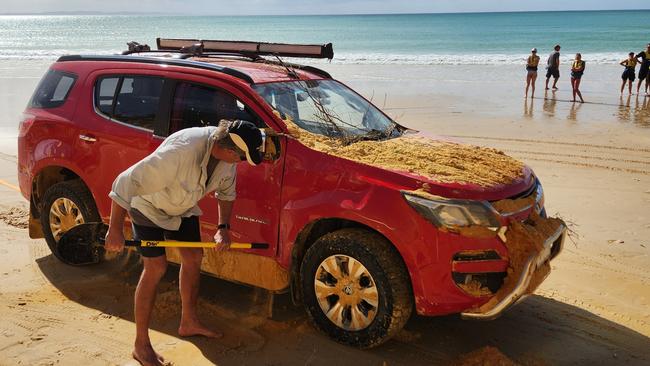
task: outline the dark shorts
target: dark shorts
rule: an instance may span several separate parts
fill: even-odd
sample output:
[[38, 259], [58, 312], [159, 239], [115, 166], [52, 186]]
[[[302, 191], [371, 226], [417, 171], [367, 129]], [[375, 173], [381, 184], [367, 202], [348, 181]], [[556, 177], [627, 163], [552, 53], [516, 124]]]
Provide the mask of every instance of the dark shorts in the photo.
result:
[[635, 79], [635, 73], [634, 69], [627, 69], [622, 73], [622, 77], [623, 81], [634, 81]]
[[538, 70], [538, 68], [533, 66], [527, 66], [526, 69], [528, 72], [537, 72]]
[[639, 71], [639, 79], [642, 80], [643, 80], [648, 76], [650, 64], [642, 64], [642, 65]]
[[[135, 240], [161, 240], [192, 241], [196, 242], [201, 241], [199, 217], [195, 216], [193, 216], [186, 218], [182, 218], [181, 224], [178, 231], [171, 231], [156, 227], [144, 226], [133, 223], [132, 225]], [[153, 247], [138, 247], [137, 250], [142, 256], [150, 258], [162, 256], [166, 254], [165, 248]]]
[[546, 77], [547, 79], [551, 77], [551, 76], [555, 78], [555, 79], [559, 79], [560, 77], [560, 69], [558, 69], [554, 67], [548, 67], [550, 68], [546, 69]]
[[583, 72], [572, 72], [571, 75], [572, 78], [575, 79], [581, 79], [581, 78], [583, 74]]

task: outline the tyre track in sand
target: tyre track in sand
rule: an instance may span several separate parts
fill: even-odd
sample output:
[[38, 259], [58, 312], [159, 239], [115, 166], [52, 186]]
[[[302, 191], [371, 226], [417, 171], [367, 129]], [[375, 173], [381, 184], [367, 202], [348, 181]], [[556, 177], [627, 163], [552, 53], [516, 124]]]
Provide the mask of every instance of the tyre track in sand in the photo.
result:
[[506, 153], [524, 161], [535, 161], [580, 168], [604, 170], [650, 176], [650, 148], [638, 146], [621, 146], [571, 142], [499, 137], [488, 137], [453, 135], [452, 137], [461, 139], [468, 142], [483, 146], [493, 147], [502, 150]]
[[503, 142], [529, 143], [543, 145], [556, 145], [578, 147], [583, 147], [613, 150], [650, 153], [650, 148], [640, 147], [625, 147], [609, 145], [594, 144], [570, 142], [539, 140], [515, 138], [482, 136], [460, 135], [446, 135], [449, 137], [464, 139], [482, 140], [505, 141]]

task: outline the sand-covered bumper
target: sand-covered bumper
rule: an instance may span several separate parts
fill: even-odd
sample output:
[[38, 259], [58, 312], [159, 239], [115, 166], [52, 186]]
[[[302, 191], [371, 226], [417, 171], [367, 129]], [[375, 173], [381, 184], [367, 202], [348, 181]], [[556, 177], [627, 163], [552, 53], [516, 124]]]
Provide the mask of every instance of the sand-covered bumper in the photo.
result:
[[[565, 224], [560, 220], [535, 217], [531, 224], [517, 223], [510, 227], [510, 234], [506, 243], [511, 254], [508, 276], [501, 289], [486, 303], [479, 307], [461, 313], [462, 319], [483, 320], [492, 320], [498, 317], [507, 309], [532, 293], [540, 285], [550, 272], [550, 260], [559, 254], [563, 247], [567, 229]], [[519, 245], [524, 242], [535, 243], [529, 250], [523, 250]], [[539, 240], [541, 235], [547, 236], [544, 240]]]

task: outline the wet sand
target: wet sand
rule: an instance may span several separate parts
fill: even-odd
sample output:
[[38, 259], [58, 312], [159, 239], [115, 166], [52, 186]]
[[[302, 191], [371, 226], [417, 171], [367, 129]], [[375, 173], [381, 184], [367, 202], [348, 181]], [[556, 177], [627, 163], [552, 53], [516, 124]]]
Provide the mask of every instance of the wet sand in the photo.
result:
[[[155, 346], [177, 365], [304, 364], [406, 365], [447, 364], [472, 351], [491, 345], [521, 364], [601, 364], [642, 365], [650, 363], [650, 274], [647, 263], [650, 256], [650, 139], [647, 98], [633, 96], [619, 105], [619, 67], [591, 65], [583, 83], [584, 98], [601, 104], [568, 104], [569, 86], [566, 72], [559, 85], [561, 89], [545, 100], [538, 89], [539, 98], [523, 103], [523, 68], [480, 66], [405, 66], [395, 75], [395, 65], [358, 66], [322, 65], [336, 77], [368, 97], [403, 124], [429, 133], [446, 135], [468, 143], [497, 148], [531, 166], [544, 184], [547, 210], [564, 218], [578, 235], [567, 242], [563, 253], [552, 263], [552, 272], [536, 293], [495, 322], [465, 322], [454, 316], [438, 318], [413, 317], [399, 337], [374, 350], [362, 351], [338, 345], [316, 332], [309, 324], [302, 309], [294, 307], [287, 295], [277, 296], [274, 319], [266, 319], [252, 289], [205, 277], [200, 308], [208, 322], [226, 333], [222, 340], [182, 339], [174, 333], [180, 319], [174, 269], [170, 271], [161, 289], [163, 300], [155, 316], [153, 339]], [[0, 321], [0, 365], [83, 364], [93, 365], [128, 364], [134, 326], [131, 307], [133, 287], [139, 268], [136, 261], [123, 260], [94, 267], [76, 268], [63, 265], [52, 257], [43, 240], [29, 240], [25, 229], [0, 222], [0, 301], [4, 311]], [[13, 136], [0, 138], [0, 185], [0, 219], [13, 207], [26, 208], [28, 203], [10, 186], [17, 186]], [[610, 85], [595, 78], [612, 74]], [[0, 121], [0, 125], [12, 128], [11, 121]]]

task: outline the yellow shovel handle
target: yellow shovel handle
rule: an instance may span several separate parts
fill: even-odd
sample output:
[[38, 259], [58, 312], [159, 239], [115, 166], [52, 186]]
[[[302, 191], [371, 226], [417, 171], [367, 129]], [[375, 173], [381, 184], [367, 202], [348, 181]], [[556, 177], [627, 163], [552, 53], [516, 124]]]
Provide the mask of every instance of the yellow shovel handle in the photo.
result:
[[[212, 248], [216, 247], [216, 243], [212, 242], [196, 242], [174, 241], [162, 241], [142, 240], [140, 244], [141, 247], [165, 247], [188, 248]], [[260, 243], [231, 243], [230, 246], [231, 249], [263, 249], [268, 248], [268, 244]]]

